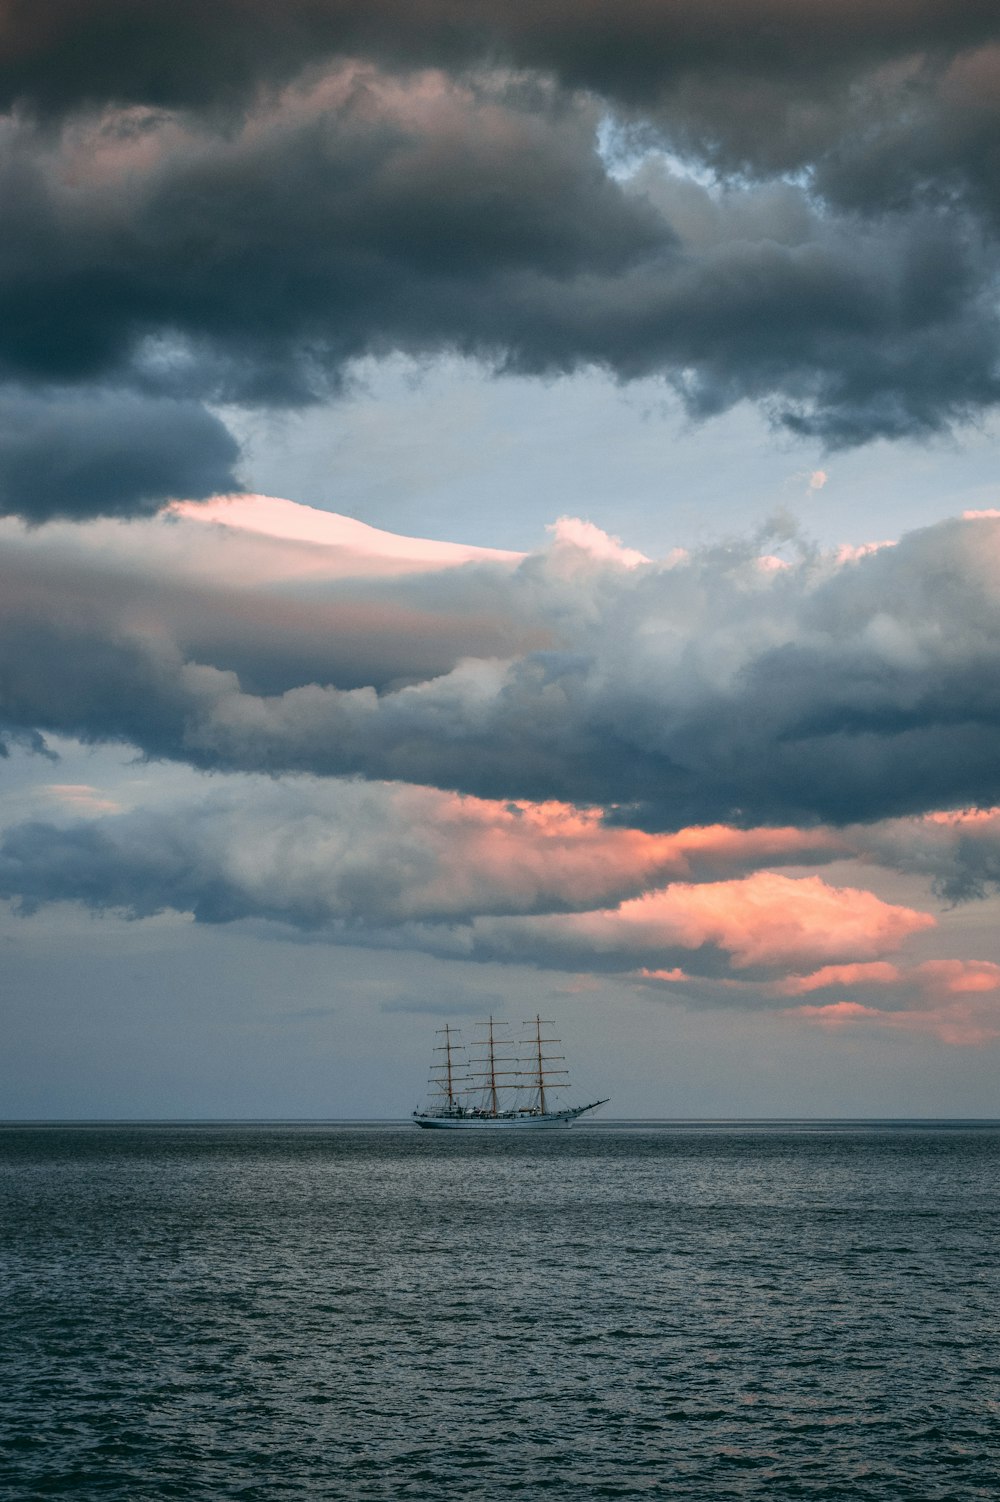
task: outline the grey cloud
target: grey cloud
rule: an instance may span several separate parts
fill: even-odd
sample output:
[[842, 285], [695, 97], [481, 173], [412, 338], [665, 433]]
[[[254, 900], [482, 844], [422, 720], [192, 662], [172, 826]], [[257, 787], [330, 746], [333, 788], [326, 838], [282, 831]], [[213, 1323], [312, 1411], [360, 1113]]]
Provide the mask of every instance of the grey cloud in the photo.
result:
[[0, 722], [0, 758], [6, 760], [10, 758], [12, 747], [22, 748], [34, 755], [42, 756], [51, 761], [58, 761], [58, 756], [47, 745], [44, 737], [36, 731], [20, 727], [9, 727]]
[[978, 813], [964, 813], [956, 817], [886, 823], [852, 832], [852, 844], [862, 857], [899, 871], [915, 874], [927, 880], [939, 896], [953, 904], [983, 898], [1000, 891], [1000, 817], [988, 809]]
[[[582, 834], [572, 819], [562, 828], [498, 808], [467, 807], [424, 789], [297, 783], [291, 785], [257, 784], [215, 794], [199, 803], [59, 823], [39, 820], [12, 825], [0, 837], [0, 893], [28, 915], [47, 903], [70, 901], [137, 919], [174, 909], [209, 925], [260, 920], [323, 942], [416, 950], [442, 957], [618, 973], [683, 964], [686, 973], [724, 978], [735, 967], [744, 980], [776, 975], [793, 964], [879, 953], [897, 946], [921, 920], [903, 910], [884, 907], [866, 893], [843, 893], [770, 875], [721, 890], [715, 881], [661, 890], [678, 865], [665, 847], [659, 857], [634, 838], [597, 826]], [[469, 1011], [446, 996], [433, 1002], [402, 995], [387, 1010]], [[620, 916], [613, 911], [621, 902], [653, 890], [660, 895]], [[729, 874], [740, 874], [746, 855], [735, 849]], [[850, 920], [838, 940], [834, 918], [846, 910]], [[724, 840], [715, 852], [715, 864], [726, 861]]]
[[152, 514], [172, 497], [199, 499], [240, 488], [235, 468], [239, 446], [222, 422], [195, 401], [145, 399], [132, 393], [61, 391], [46, 393], [0, 390], [0, 514], [19, 516], [34, 524], [61, 518]]
[[233, 107], [252, 98], [260, 86], [281, 83], [308, 66], [337, 55], [361, 56], [392, 64], [457, 66], [498, 61], [554, 72], [572, 87], [582, 86], [625, 101], [652, 101], [678, 79], [715, 73], [766, 78], [789, 73], [813, 81], [859, 72], [913, 54], [944, 58], [994, 38], [997, 14], [987, 0], [904, 0], [891, 6], [823, 0], [804, 8], [797, 0], [754, 0], [738, 5], [688, 0], [653, 7], [642, 0], [580, 0], [569, 8], [559, 0], [541, 0], [529, 7], [485, 0], [289, 0], [279, 8], [264, 0], [176, 0], [167, 10], [155, 0], [65, 0], [42, 13], [29, 4], [8, 3], [0, 65], [0, 98], [56, 113], [106, 101], [201, 108]]
[[[937, 808], [1000, 803], [1000, 612], [996, 592], [1000, 523], [981, 520], [940, 524], [842, 567], [806, 554], [789, 568], [762, 568], [752, 547], [706, 553], [674, 567], [602, 565], [566, 543], [513, 569], [479, 566], [433, 576], [437, 605], [460, 625], [472, 580], [486, 580], [509, 620], [551, 634], [552, 646], [501, 658], [469, 655], [436, 675], [412, 682], [405, 616], [396, 649], [388, 633], [379, 646], [381, 684], [336, 687], [336, 643], [330, 646], [331, 672], [277, 694], [258, 693], [213, 659], [211, 637], [201, 640], [197, 657], [182, 650], [169, 611], [159, 614], [154, 592], [134, 620], [102, 577], [80, 569], [72, 595], [31, 563], [45, 547], [20, 548], [1, 604], [0, 713], [9, 724], [136, 744], [145, 753], [217, 769], [345, 775], [416, 782], [498, 798], [558, 799], [622, 808], [621, 819], [663, 829], [722, 820], [743, 825], [871, 821]], [[294, 672], [294, 637], [283, 673]]]
[[[238, 684], [242, 692], [269, 697], [312, 686], [383, 692], [448, 674], [465, 658], [489, 660], [520, 656], [554, 641], [553, 627], [527, 598], [515, 598], [502, 571], [472, 566], [442, 584], [438, 575], [408, 579], [325, 579], [315, 574], [317, 549], [233, 534], [229, 529], [167, 520], [145, 534], [132, 529], [138, 543], [116, 560], [111, 549], [77, 549], [60, 540], [9, 537], [0, 557], [0, 622], [10, 641], [32, 656], [50, 686], [53, 709], [61, 700], [71, 718], [76, 714], [75, 671], [65, 654], [66, 642], [75, 639], [74, 662], [88, 662], [86, 697], [103, 681], [108, 712], [117, 704], [151, 747], [164, 724], [153, 703], [187, 665], [205, 664], [214, 683]], [[198, 569], [157, 566], [157, 553], [168, 555], [173, 544], [199, 561]], [[312, 565], [301, 583], [282, 578], [285, 566], [294, 574], [305, 558]], [[16, 677], [6, 679], [6, 693], [17, 695]], [[270, 565], [277, 578], [258, 578]]]
[[[449, 904], [432, 913], [422, 895], [422, 865], [434, 863], [427, 829], [395, 820], [393, 843], [385, 840], [385, 829], [357, 822], [349, 799], [344, 820], [324, 842], [316, 829], [308, 833], [308, 847], [299, 850], [303, 829], [291, 810], [256, 806], [254, 821], [213, 806], [175, 811], [174, 817], [140, 813], [62, 826], [36, 821], [13, 826], [0, 836], [0, 894], [26, 916], [51, 903], [67, 901], [141, 920], [169, 910], [191, 913], [197, 922], [216, 925], [256, 919], [315, 936], [324, 942], [419, 951], [441, 958], [613, 973], [681, 963], [694, 974], [724, 978], [732, 958], [714, 942], [695, 945], [652, 935], [637, 939], [622, 931], [593, 941], [585, 929], [563, 928], [557, 919], [483, 916], [476, 906], [486, 896], [473, 869], [455, 883]], [[469, 1004], [429, 1003], [402, 995], [383, 1010], [468, 1014]], [[781, 964], [741, 967], [748, 980], [781, 972]], [[526, 902], [508, 901], [511, 913]], [[538, 901], [540, 913], [552, 904]]]
[[[433, 349], [458, 345], [485, 354], [518, 343], [516, 326], [505, 334], [502, 317], [518, 318], [516, 290], [504, 291], [510, 277], [560, 284], [582, 274], [609, 278], [640, 258], [660, 255], [673, 238], [661, 218], [607, 177], [593, 152], [594, 112], [562, 109], [539, 98], [538, 108], [514, 109], [494, 90], [482, 96], [438, 82], [427, 99], [388, 80], [347, 72], [301, 107], [278, 111], [232, 137], [184, 130], [154, 119], [135, 143], [133, 126], [112, 123], [54, 143], [26, 129], [8, 128], [3, 170], [16, 211], [6, 225], [7, 254], [0, 283], [0, 359], [25, 378], [87, 379], [114, 368], [156, 389], [212, 392], [249, 401], [308, 401], [335, 379], [350, 357], [381, 348]], [[80, 155], [97, 180], [70, 194], [63, 183]]]
[[[0, 367], [20, 383], [114, 381], [151, 393], [262, 405], [303, 405], [337, 389], [356, 358], [400, 349], [417, 355], [459, 351], [502, 369], [549, 376], [596, 364], [626, 379], [659, 373], [673, 383], [695, 415], [706, 416], [747, 397], [764, 404], [778, 421], [835, 445], [927, 433], [991, 407], [1000, 395], [1000, 327], [993, 294], [997, 249], [969, 211], [923, 203], [890, 215], [828, 210], [806, 186], [788, 187], [778, 227], [773, 188], [679, 189], [653, 164], [630, 185], [612, 178], [595, 149], [599, 110], [593, 101], [503, 79], [401, 79], [345, 67], [290, 101], [262, 105], [251, 126], [224, 130], [156, 115], [72, 122], [59, 136], [8, 121], [1, 166], [9, 213], [0, 281]], [[715, 221], [711, 237], [690, 233], [698, 217]]]
[[649, 865], [631, 872], [592, 870], [595, 857], [582, 850], [575, 868], [557, 848], [533, 854], [530, 828], [509, 871], [484, 856], [479, 838], [489, 825], [450, 809], [432, 791], [347, 782], [325, 784], [262, 782], [162, 811], [144, 810], [61, 824], [39, 821], [12, 826], [0, 839], [0, 892], [27, 909], [61, 899], [142, 918], [170, 909], [191, 913], [202, 923], [226, 923], [247, 918], [265, 919], [306, 930], [329, 930], [347, 939], [414, 921], [453, 924], [482, 912], [509, 913], [568, 910], [639, 893], [650, 876]]
[[[743, 874], [770, 855], [774, 864], [800, 859], [812, 852], [759, 842], [745, 849], [725, 840], [684, 850], [571, 818], [538, 821], [502, 805], [467, 804], [431, 789], [303, 778], [291, 781], [243, 780], [203, 800], [61, 823], [40, 820], [12, 825], [0, 839], [0, 893], [28, 907], [62, 899], [143, 918], [168, 909], [191, 913], [207, 924], [259, 917], [306, 930], [379, 931], [408, 923], [461, 924], [475, 916], [571, 912], [616, 905], [676, 876], [698, 881]], [[829, 858], [837, 846], [828, 836], [817, 841], [817, 859]]]
[[292, 0], [281, 6], [236, 0], [160, 5], [152, 0], [71, 0], [40, 18], [29, 5], [9, 4], [0, 52], [0, 101], [55, 119], [105, 105], [201, 111], [210, 120], [228, 119], [256, 106], [262, 94], [345, 58], [363, 59], [393, 72], [436, 66], [460, 76], [497, 66], [554, 78], [566, 91], [587, 90], [609, 103], [638, 139], [660, 139], [724, 172], [760, 175], [810, 169], [817, 187], [840, 201], [883, 208], [927, 194], [996, 198], [990, 163], [996, 135], [995, 50], [1000, 29], [990, 0], [906, 0], [891, 6], [830, 0], [805, 6], [797, 0], [749, 0], [738, 5], [684, 0], [654, 7], [641, 0], [583, 0], [569, 8], [557, 0], [520, 8], [493, 0]]

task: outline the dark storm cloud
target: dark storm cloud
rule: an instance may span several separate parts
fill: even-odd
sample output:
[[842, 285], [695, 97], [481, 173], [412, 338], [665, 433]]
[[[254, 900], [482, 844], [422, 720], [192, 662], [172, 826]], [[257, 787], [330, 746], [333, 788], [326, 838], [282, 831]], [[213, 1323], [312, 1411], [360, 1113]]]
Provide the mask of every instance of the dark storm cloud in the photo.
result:
[[545, 375], [597, 364], [626, 379], [660, 373], [673, 382], [694, 414], [704, 416], [748, 397], [766, 404], [780, 422], [838, 445], [924, 433], [987, 408], [1000, 397], [1000, 325], [992, 291], [996, 254], [972, 220], [926, 207], [884, 221], [823, 214], [802, 187], [709, 193], [651, 163], [629, 186], [610, 177], [595, 152], [596, 109], [537, 90], [516, 95], [497, 84], [464, 87], [435, 75], [405, 82], [347, 68], [231, 133], [131, 118], [70, 128], [57, 145], [21, 126], [7, 134], [5, 253], [0, 269], [0, 369], [22, 382], [126, 381], [145, 392], [259, 404], [305, 404], [336, 388], [353, 359], [368, 354], [462, 351], [502, 369]]
[[[530, 320], [545, 316], [545, 300], [583, 276], [612, 282], [632, 265], [668, 253], [674, 238], [661, 216], [607, 177], [594, 152], [594, 113], [565, 110], [539, 96], [536, 109], [511, 108], [498, 93], [473, 94], [438, 79], [406, 89], [378, 76], [347, 71], [233, 136], [177, 130], [168, 122], [111, 122], [51, 147], [30, 132], [11, 127], [4, 166], [12, 211], [4, 230], [6, 256], [0, 272], [0, 362], [25, 379], [90, 378], [107, 369], [125, 370], [150, 387], [273, 402], [309, 400], [336, 380], [346, 360], [370, 351], [459, 347], [499, 356], [529, 343]], [[562, 340], [550, 329], [531, 358], [541, 367], [579, 359], [570, 331]], [[571, 305], [561, 317], [580, 322]]]
[[25, 0], [5, 0], [0, 48], [0, 99], [57, 112], [105, 102], [212, 108], [247, 100], [259, 86], [284, 82], [301, 70], [338, 55], [367, 57], [385, 64], [452, 67], [499, 62], [555, 73], [565, 83], [629, 102], [654, 100], [671, 84], [689, 75], [796, 76], [806, 79], [854, 73], [912, 54], [948, 57], [996, 36], [996, 8], [987, 0], [813, 0], [675, 0], [658, 5], [645, 0], [541, 0], [526, 6], [507, 0], [286, 0], [280, 7], [267, 0], [176, 0], [168, 7], [155, 0], [54, 0], [42, 7]]
[[197, 499], [237, 489], [238, 444], [220, 420], [193, 401], [145, 399], [134, 394], [68, 391], [46, 395], [22, 391], [0, 391], [0, 514], [17, 515], [31, 523], [102, 516], [152, 514], [173, 496]]
[[[900, 5], [782, 0], [502, 4], [495, 0], [299, 0], [164, 4], [117, 0], [66, 0], [51, 5], [6, 4], [0, 43], [0, 98], [17, 107], [0, 141], [0, 372], [21, 383], [127, 382], [142, 391], [263, 406], [305, 404], [337, 390], [354, 358], [400, 350], [423, 356], [457, 350], [504, 369], [549, 376], [596, 364], [625, 379], [661, 373], [700, 417], [750, 397], [793, 430], [839, 445], [929, 433], [994, 406], [1000, 395], [1000, 331], [995, 303], [1000, 24], [986, 0], [904, 0]], [[659, 145], [724, 175], [727, 189], [682, 188], [718, 221], [709, 244], [686, 232], [692, 209], [660, 163], [622, 184], [607, 170], [610, 156], [627, 177], [631, 152]], [[796, 211], [769, 225], [774, 173], [799, 174]], [[127, 482], [119, 505], [144, 509], [150, 497]], [[608, 151], [595, 150], [599, 122]]]
[[[316, 638], [303, 635], [299, 682], [280, 694], [252, 688], [254, 640], [266, 657], [266, 631], [256, 635], [254, 591], [246, 590], [245, 681], [221, 661], [213, 631], [185, 635], [177, 608], [142, 590], [122, 606], [105, 573], [78, 564], [73, 589], [37, 565], [26, 543], [12, 553], [9, 578], [0, 597], [0, 716], [10, 724], [134, 744], [147, 753], [210, 768], [388, 778], [500, 798], [556, 799], [625, 807], [622, 817], [658, 829], [728, 820], [746, 825], [824, 820], [843, 825], [946, 807], [1000, 803], [1000, 522], [984, 520], [939, 525], [839, 568], [808, 556], [788, 568], [761, 565], [753, 549], [710, 552], [673, 567], [604, 565], [566, 539], [519, 567], [456, 569], [428, 580], [438, 610], [450, 617], [458, 640], [470, 599], [486, 588], [498, 619], [550, 637], [548, 649], [465, 656], [437, 674], [412, 681], [412, 615], [401, 616], [398, 647], [385, 632], [378, 645], [379, 684], [337, 687], [337, 643], [331, 639], [329, 670], [302, 681], [315, 668]], [[286, 638], [284, 676], [294, 682], [295, 633]]]
[[153, 0], [66, 0], [57, 5], [7, 4], [0, 54], [0, 101], [56, 118], [103, 105], [196, 110], [216, 119], [251, 108], [264, 92], [349, 56], [395, 71], [434, 66], [459, 75], [485, 67], [514, 67], [550, 77], [567, 90], [585, 90], [604, 100], [640, 138], [658, 138], [725, 171], [758, 174], [810, 168], [815, 186], [838, 200], [879, 209], [925, 193], [970, 192], [996, 202], [997, 60], [1000, 26], [992, 0], [813, 0], [677, 0], [657, 5], [644, 0], [543, 0], [529, 7], [492, 0], [294, 0], [277, 7], [264, 0], [189, 0], [166, 7]]

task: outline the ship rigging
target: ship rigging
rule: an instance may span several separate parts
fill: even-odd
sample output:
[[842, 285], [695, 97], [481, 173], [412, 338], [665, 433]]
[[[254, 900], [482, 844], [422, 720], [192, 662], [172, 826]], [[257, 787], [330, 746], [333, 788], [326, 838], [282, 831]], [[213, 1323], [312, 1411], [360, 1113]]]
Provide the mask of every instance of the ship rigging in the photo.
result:
[[479, 1051], [469, 1059], [458, 1029], [446, 1023], [436, 1034], [444, 1040], [433, 1052], [445, 1056], [431, 1067], [432, 1102], [427, 1109], [413, 1112], [414, 1123], [423, 1128], [452, 1128], [543, 1127], [568, 1125], [586, 1112], [606, 1103], [606, 1099], [579, 1106], [554, 1106], [550, 1099], [551, 1091], [569, 1089], [568, 1069], [553, 1066], [564, 1064], [564, 1055], [546, 1052], [550, 1045], [560, 1046], [560, 1039], [542, 1035], [553, 1024], [539, 1015], [523, 1025], [531, 1031], [517, 1043], [518, 1053], [509, 1051], [516, 1045], [497, 1032], [508, 1026], [491, 1016], [479, 1026], [483, 1033], [472, 1046]]

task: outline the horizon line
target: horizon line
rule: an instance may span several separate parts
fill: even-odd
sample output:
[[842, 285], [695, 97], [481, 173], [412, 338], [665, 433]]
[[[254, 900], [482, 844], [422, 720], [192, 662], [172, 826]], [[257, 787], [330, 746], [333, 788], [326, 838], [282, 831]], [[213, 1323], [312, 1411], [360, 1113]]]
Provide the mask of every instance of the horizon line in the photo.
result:
[[[409, 1125], [412, 1116], [342, 1117], [308, 1116], [197, 1116], [68, 1116], [0, 1117], [0, 1127], [54, 1125], [325, 1125]], [[612, 1125], [628, 1125], [648, 1123], [688, 1125], [734, 1124], [879, 1124], [950, 1123], [1000, 1125], [1000, 1116], [903, 1115], [899, 1116], [726, 1116], [637, 1116], [607, 1117], [574, 1124], [588, 1128]]]

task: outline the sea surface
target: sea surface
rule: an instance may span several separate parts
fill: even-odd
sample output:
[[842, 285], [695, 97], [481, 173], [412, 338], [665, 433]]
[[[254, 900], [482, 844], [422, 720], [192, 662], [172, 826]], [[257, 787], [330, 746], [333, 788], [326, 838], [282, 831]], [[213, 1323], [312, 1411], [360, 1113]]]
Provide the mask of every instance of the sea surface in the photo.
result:
[[462, 1499], [823, 1499], [827, 1502], [996, 1502], [1000, 1477], [1000, 1126], [963, 1123], [596, 1123], [544, 1134], [433, 1134], [394, 1124], [176, 1124], [0, 1126], [0, 1498], [159, 1499]]

